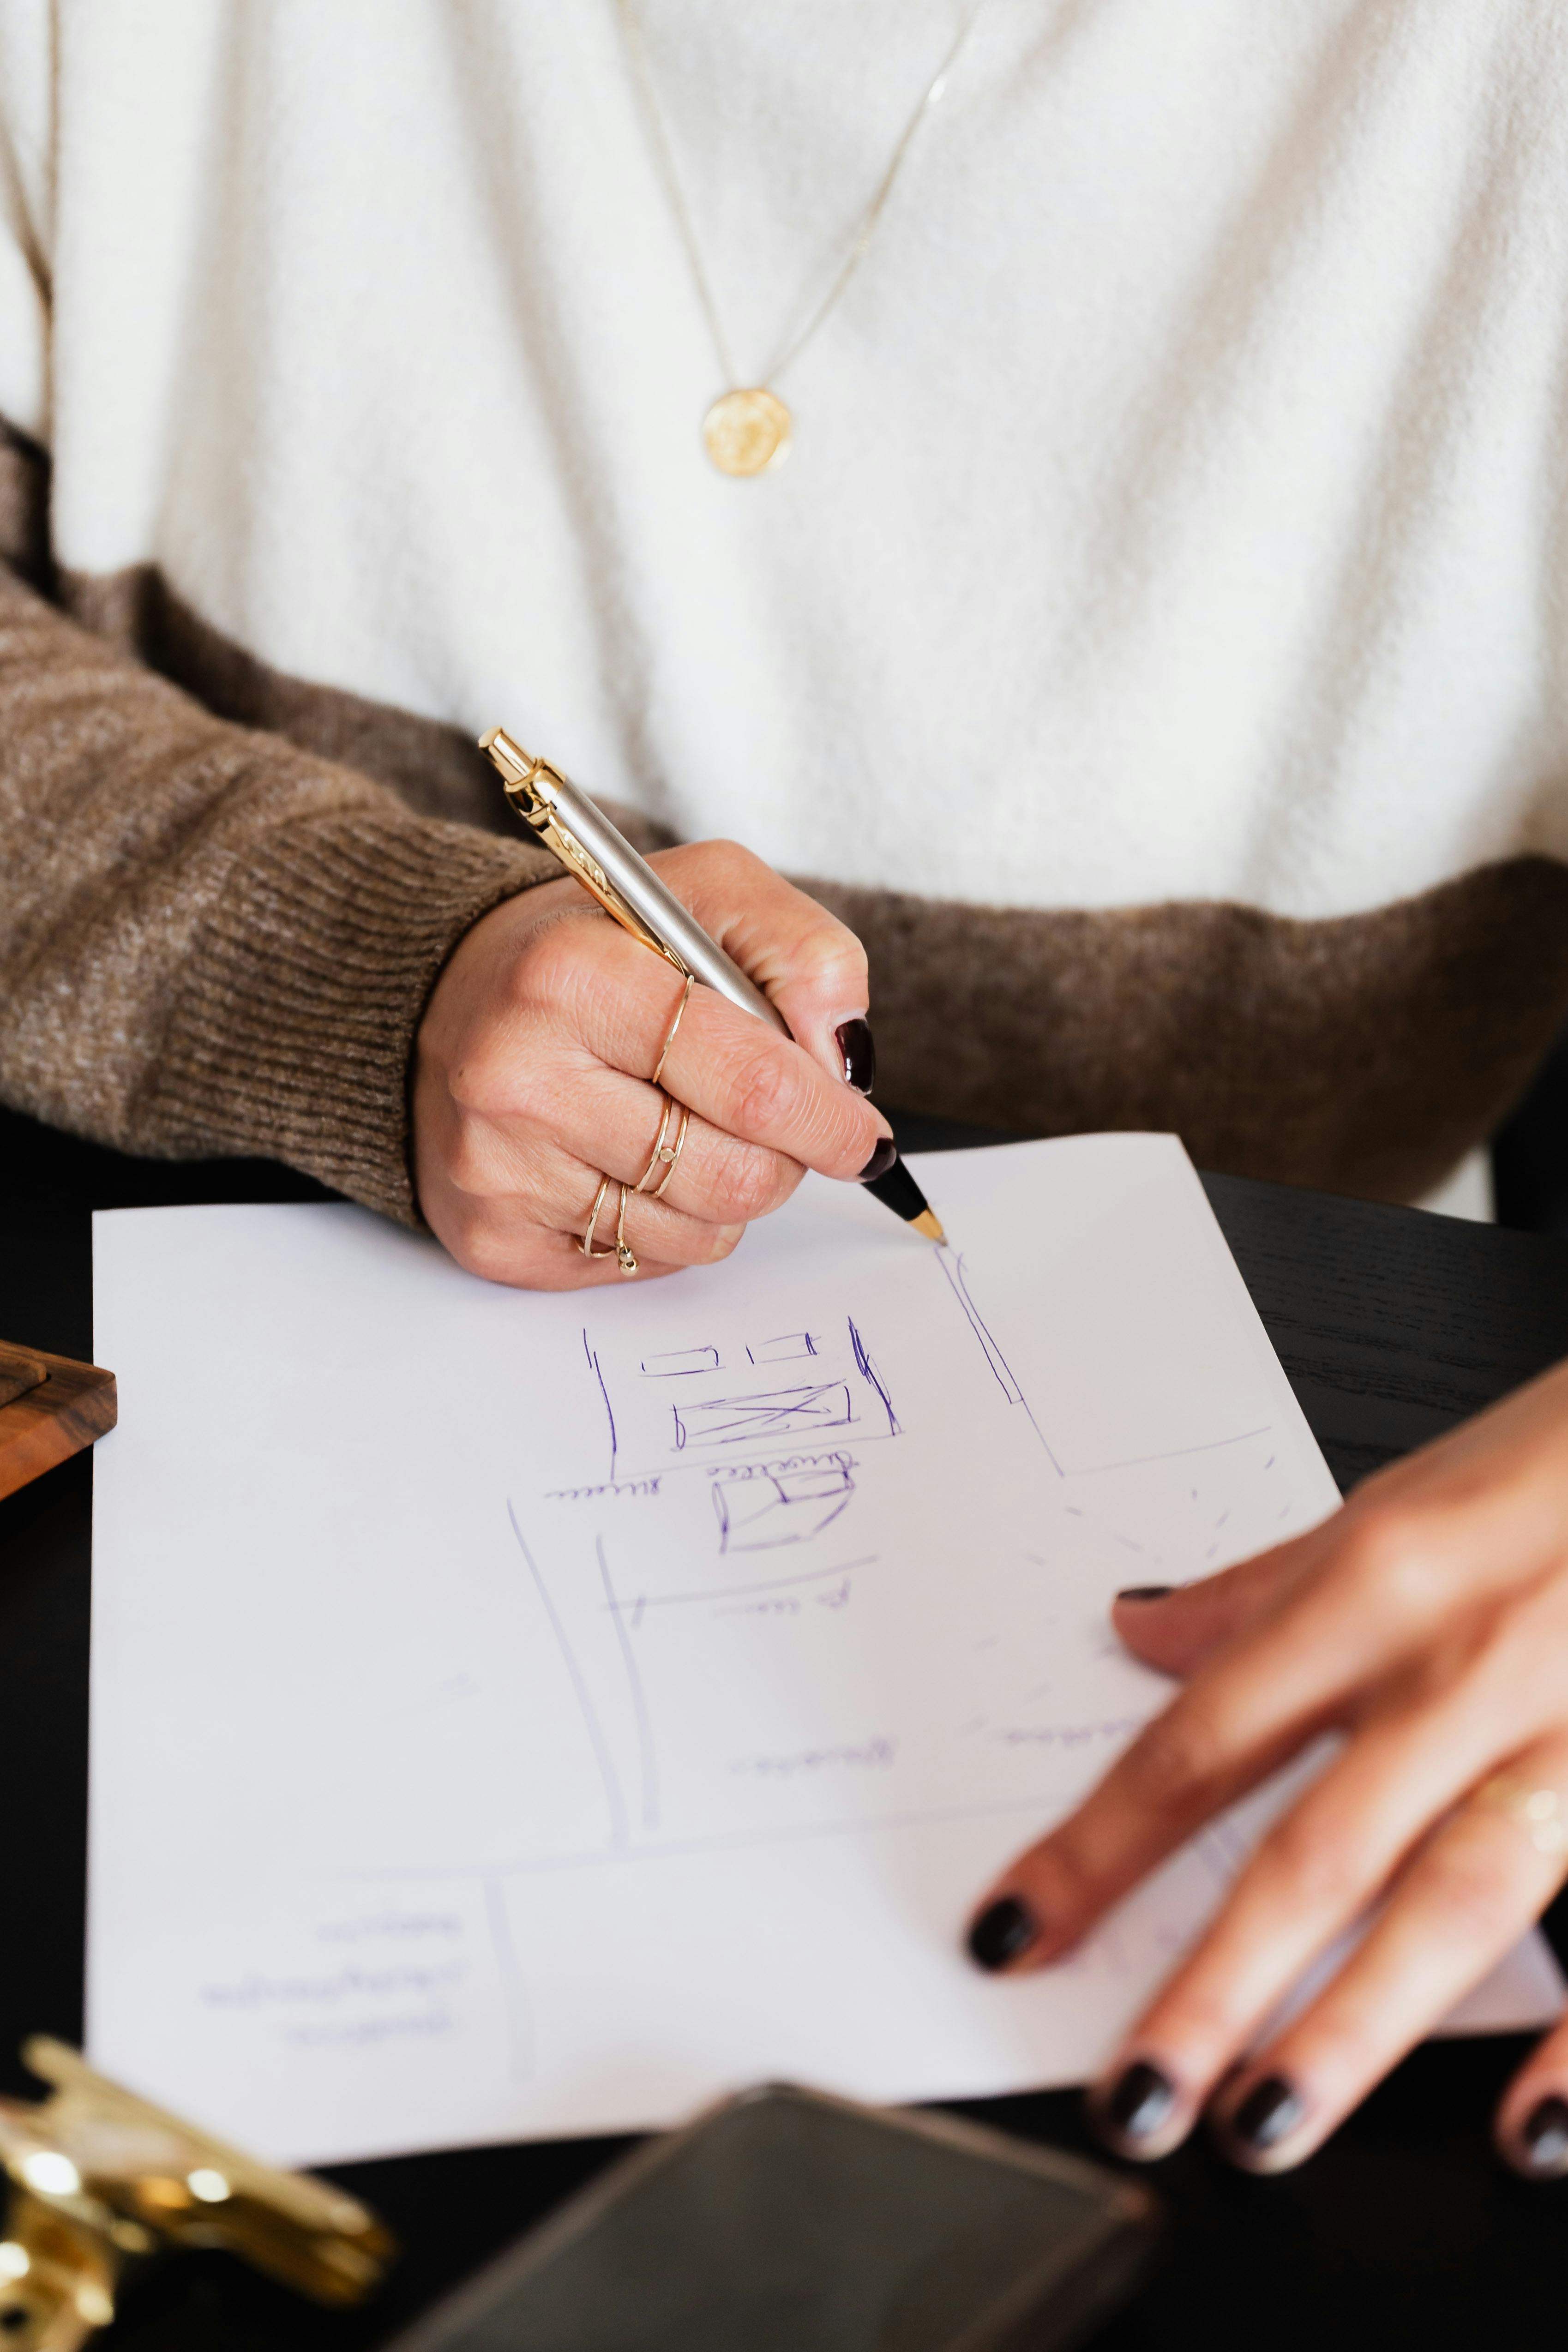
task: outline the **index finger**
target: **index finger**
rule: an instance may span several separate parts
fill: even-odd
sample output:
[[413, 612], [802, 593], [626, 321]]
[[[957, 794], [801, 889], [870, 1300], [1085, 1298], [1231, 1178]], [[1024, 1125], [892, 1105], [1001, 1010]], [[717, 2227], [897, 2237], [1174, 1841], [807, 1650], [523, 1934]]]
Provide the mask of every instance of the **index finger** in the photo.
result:
[[826, 1072], [803, 1047], [700, 986], [694, 989], [664, 1067], [662, 1084], [692, 1110], [733, 1136], [781, 1153], [828, 1177], [857, 1181], [883, 1171], [893, 1157], [890, 1127], [854, 1087]]
[[795, 1040], [833, 1076], [840, 1076], [844, 1064], [836, 1033], [844, 1023], [865, 1015], [869, 1003], [866, 951], [857, 936], [826, 908], [739, 845], [726, 841], [710, 841], [657, 854], [651, 863], [713, 939], [775, 1004]]
[[665, 1090], [713, 1127], [834, 1178], [854, 1180], [879, 1172], [893, 1156], [889, 1124], [856, 1089], [825, 1070], [799, 1045], [700, 983], [689, 992], [667, 964], [603, 916], [584, 912], [580, 920], [595, 925], [593, 957], [563, 952], [542, 978], [591, 1053], [601, 1062], [645, 1079], [651, 1077], [679, 1012], [679, 1020], [659, 1077]]
[[1346, 1512], [1259, 1559], [1271, 1559], [1290, 1593], [1284, 1604], [1221, 1649], [1139, 1735], [1068, 1819], [1020, 1856], [991, 1890], [970, 1928], [970, 1955], [987, 1969], [1044, 1965], [1075, 1944], [1107, 1909], [1208, 1821], [1250, 1790], [1333, 1722], [1386, 1645], [1387, 1629], [1352, 1605], [1371, 1548], [1385, 1539], [1349, 1525]]

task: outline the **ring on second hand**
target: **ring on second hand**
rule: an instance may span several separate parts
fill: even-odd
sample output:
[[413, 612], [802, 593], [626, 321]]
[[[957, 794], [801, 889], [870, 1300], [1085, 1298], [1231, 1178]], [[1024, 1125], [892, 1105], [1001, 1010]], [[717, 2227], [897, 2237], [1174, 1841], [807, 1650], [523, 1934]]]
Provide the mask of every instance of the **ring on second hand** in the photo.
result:
[[1555, 1858], [1568, 1857], [1568, 1811], [1554, 1790], [1534, 1786], [1516, 1776], [1506, 1772], [1489, 1778], [1476, 1790], [1469, 1801], [1473, 1809], [1502, 1811], [1521, 1827], [1538, 1853]]

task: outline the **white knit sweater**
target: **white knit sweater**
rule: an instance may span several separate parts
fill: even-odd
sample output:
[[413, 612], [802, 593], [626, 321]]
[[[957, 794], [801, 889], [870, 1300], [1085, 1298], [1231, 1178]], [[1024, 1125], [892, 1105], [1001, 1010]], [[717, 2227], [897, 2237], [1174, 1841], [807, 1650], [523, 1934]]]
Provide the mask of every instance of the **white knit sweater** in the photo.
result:
[[[719, 370], [642, 119], [612, 0], [7, 0], [0, 10], [0, 414], [54, 454], [54, 551], [77, 572], [154, 563], [204, 619], [276, 668], [474, 729], [498, 719], [574, 774], [693, 835], [734, 834], [784, 868], [961, 900], [1088, 907], [1216, 897], [1298, 916], [1366, 908], [1528, 847], [1568, 855], [1568, 618], [1563, 612], [1568, 311], [1568, 11], [1528, 0], [991, 0], [847, 292], [782, 386], [798, 419], [791, 463], [756, 482], [720, 478], [698, 437]], [[956, 22], [957, 0], [640, 0], [678, 163], [731, 341], [751, 369], [838, 256]]]

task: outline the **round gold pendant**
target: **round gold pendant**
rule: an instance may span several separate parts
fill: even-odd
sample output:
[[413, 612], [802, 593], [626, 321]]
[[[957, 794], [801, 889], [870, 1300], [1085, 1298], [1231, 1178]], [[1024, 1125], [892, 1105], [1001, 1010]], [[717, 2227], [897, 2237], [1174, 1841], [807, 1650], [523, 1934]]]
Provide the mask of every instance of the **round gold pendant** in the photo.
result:
[[729, 391], [713, 403], [703, 420], [703, 439], [710, 460], [720, 471], [733, 477], [752, 477], [777, 467], [788, 456], [793, 421], [790, 410], [775, 394], [759, 386]]

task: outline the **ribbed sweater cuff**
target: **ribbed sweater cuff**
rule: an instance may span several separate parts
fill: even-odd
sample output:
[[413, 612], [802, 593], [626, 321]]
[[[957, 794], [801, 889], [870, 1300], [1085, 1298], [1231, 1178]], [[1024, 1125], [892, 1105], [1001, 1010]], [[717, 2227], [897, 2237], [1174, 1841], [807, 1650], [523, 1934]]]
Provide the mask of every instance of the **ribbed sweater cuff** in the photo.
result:
[[416, 1028], [442, 964], [465, 930], [500, 901], [560, 871], [547, 852], [460, 826], [419, 820], [384, 805], [360, 806], [295, 818], [252, 843], [229, 876], [183, 964], [143, 1116], [170, 1156], [251, 1155], [280, 1160], [399, 1222], [418, 1223], [409, 1153], [408, 1070]]

